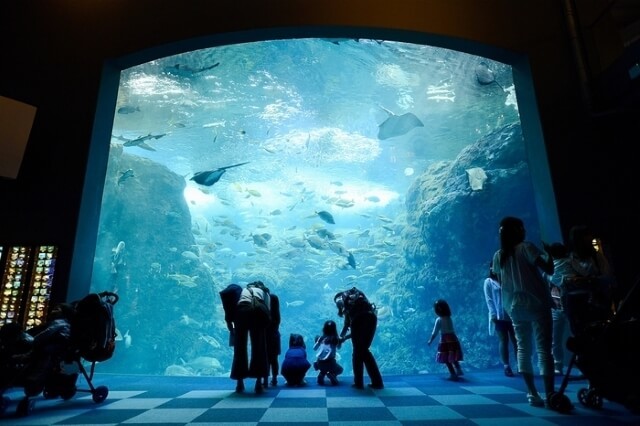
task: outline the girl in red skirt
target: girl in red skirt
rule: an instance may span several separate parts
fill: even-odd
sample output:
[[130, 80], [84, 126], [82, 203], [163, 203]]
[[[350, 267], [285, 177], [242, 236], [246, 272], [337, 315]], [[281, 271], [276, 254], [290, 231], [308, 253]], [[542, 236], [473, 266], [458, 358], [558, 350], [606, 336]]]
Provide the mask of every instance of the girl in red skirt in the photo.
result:
[[434, 310], [437, 316], [431, 336], [428, 342], [429, 346], [438, 334], [440, 334], [440, 339], [437, 350], [436, 361], [446, 365], [450, 373], [449, 380], [456, 381], [464, 374], [459, 363], [463, 360], [463, 356], [460, 343], [455, 333], [449, 305], [445, 300], [439, 299], [434, 304]]

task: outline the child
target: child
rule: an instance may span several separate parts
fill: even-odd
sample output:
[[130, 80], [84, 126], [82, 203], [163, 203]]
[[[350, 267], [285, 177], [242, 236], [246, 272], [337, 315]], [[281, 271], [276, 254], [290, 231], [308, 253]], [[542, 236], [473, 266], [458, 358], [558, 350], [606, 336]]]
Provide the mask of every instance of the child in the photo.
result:
[[281, 374], [286, 380], [288, 386], [302, 386], [306, 385], [305, 376], [311, 365], [307, 358], [306, 347], [303, 336], [291, 333], [289, 341], [289, 348], [286, 353], [281, 368]]
[[323, 336], [316, 336], [315, 343], [313, 349], [317, 351], [316, 356], [316, 360], [314, 363], [314, 369], [319, 371], [317, 382], [320, 386], [325, 386], [324, 377], [328, 377], [332, 385], [339, 385], [337, 377], [343, 372], [343, 367], [338, 364], [336, 360], [336, 352], [341, 346], [342, 342], [338, 335], [336, 322], [329, 320], [324, 323], [322, 331]]
[[568, 338], [571, 334], [570, 324], [569, 319], [564, 309], [563, 299], [567, 293], [573, 289], [572, 284], [578, 275], [571, 258], [568, 248], [562, 243], [556, 242], [547, 247], [545, 244], [545, 249], [549, 255], [553, 258], [554, 268], [553, 274], [544, 274], [549, 284], [553, 301], [552, 312], [553, 327], [552, 340], [552, 353], [554, 361], [554, 375], [563, 375], [563, 367], [570, 360], [569, 351], [565, 352], [565, 346]]
[[464, 374], [458, 361], [463, 361], [463, 356], [460, 343], [455, 333], [449, 305], [445, 300], [439, 299], [434, 304], [434, 310], [437, 316], [431, 336], [427, 343], [430, 345], [438, 333], [440, 333], [440, 340], [438, 344], [436, 359], [437, 363], [444, 363], [447, 367], [450, 373], [449, 380], [456, 381]]

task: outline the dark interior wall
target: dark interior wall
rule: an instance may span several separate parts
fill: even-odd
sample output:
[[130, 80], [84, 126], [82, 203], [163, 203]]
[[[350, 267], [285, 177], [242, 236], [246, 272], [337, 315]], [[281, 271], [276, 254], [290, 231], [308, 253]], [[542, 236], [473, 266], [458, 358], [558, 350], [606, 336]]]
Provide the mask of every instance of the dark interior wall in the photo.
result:
[[[527, 55], [531, 68], [563, 232], [577, 222], [591, 224], [612, 247], [618, 268], [625, 272], [631, 262], [618, 247], [624, 247], [639, 233], [631, 226], [638, 210], [617, 193], [635, 193], [621, 164], [633, 170], [621, 126], [637, 126], [637, 121], [620, 114], [604, 114], [594, 119], [584, 107], [584, 94], [572, 49], [563, 2], [555, 0], [460, 0], [449, 2], [434, 0], [397, 0], [393, 2], [373, 2], [369, 0], [329, 0], [317, 1], [281, 0], [246, 2], [234, 0], [162, 2], [153, 0], [0, 0], [0, 94], [35, 106], [38, 110], [18, 179], [0, 179], [0, 241], [12, 243], [53, 243], [60, 247], [59, 280], [68, 278], [89, 149], [102, 71], [105, 62], [170, 43], [218, 34], [288, 28], [339, 28], [405, 30], [451, 37], [462, 45], [469, 40]], [[599, 55], [602, 46], [594, 42], [593, 28], [584, 28], [593, 72], [598, 73], [613, 59]], [[609, 53], [620, 51], [610, 33], [598, 26], [599, 40], [607, 39]], [[596, 9], [607, 2], [603, 1], [588, 2]]]

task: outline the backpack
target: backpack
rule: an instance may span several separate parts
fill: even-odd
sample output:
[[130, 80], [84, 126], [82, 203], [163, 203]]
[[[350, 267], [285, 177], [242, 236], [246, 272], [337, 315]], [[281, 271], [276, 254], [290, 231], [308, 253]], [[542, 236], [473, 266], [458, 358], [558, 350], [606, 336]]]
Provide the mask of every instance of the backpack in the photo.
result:
[[75, 312], [71, 320], [71, 343], [78, 351], [80, 356], [90, 362], [100, 362], [111, 358], [115, 349], [116, 328], [113, 309], [119, 298], [117, 294], [107, 291], [99, 293], [92, 293], [77, 301], [72, 303]]
[[253, 283], [247, 285], [245, 289], [250, 294], [250, 308], [255, 318], [259, 323], [263, 323], [266, 327], [271, 321], [270, 306], [270, 300], [269, 293], [259, 286], [253, 285]]

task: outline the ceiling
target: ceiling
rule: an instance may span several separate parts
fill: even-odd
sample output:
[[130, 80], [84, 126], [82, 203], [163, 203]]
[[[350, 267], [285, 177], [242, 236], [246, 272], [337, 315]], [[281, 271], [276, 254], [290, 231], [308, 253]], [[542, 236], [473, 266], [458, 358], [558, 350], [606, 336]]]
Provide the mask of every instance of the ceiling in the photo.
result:
[[608, 3], [607, 7], [622, 39], [625, 47], [629, 46], [640, 39], [640, 0], [612, 0]]

